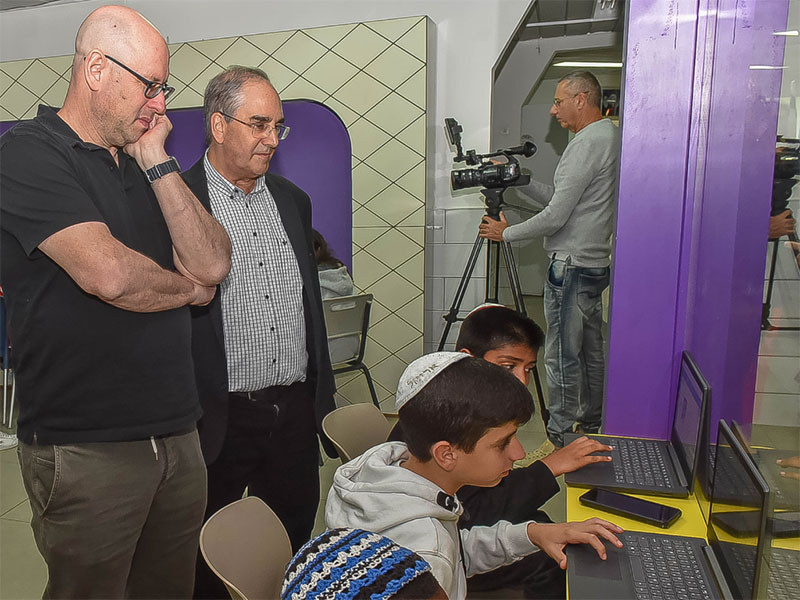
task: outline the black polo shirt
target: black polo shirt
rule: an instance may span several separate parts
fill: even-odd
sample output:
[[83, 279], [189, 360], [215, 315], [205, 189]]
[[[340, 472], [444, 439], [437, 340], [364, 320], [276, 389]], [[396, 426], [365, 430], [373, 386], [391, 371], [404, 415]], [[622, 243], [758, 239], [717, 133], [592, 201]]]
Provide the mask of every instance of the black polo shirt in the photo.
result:
[[200, 415], [191, 356], [190, 316], [188, 307], [153, 313], [139, 313], [119, 309], [83, 291], [59, 266], [37, 248], [39, 244], [53, 234], [77, 223], [104, 222], [115, 238], [169, 270], [174, 269], [171, 238], [154, 193], [134, 159], [119, 151], [119, 168], [108, 151], [82, 140], [51, 108], [40, 106], [36, 119], [18, 125], [0, 138], [0, 278], [8, 308], [8, 328], [20, 407], [18, 437], [26, 443], [54, 444], [132, 440], [179, 431], [191, 427]]

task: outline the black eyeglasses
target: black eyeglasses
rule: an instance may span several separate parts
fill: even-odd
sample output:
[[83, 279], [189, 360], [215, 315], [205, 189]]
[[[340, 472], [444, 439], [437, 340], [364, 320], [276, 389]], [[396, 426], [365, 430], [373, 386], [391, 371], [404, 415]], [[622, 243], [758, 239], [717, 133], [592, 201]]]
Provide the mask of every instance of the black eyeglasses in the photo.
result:
[[290, 131], [290, 127], [281, 123], [274, 126], [267, 122], [262, 121], [254, 122], [248, 122], [244, 121], [222, 112], [220, 112], [220, 115], [252, 128], [252, 135], [256, 138], [265, 138], [270, 136], [275, 130], [278, 140], [285, 140], [288, 136]]
[[580, 91], [567, 98], [563, 99], [555, 98], [553, 101], [553, 105], [558, 108], [564, 100], [569, 99], [571, 99], [576, 97], [582, 93], [584, 93], [588, 94], [588, 91]]
[[146, 86], [144, 94], [146, 98], [151, 99], [157, 97], [159, 93], [163, 92], [165, 102], [175, 90], [175, 88], [164, 83], [155, 82], [147, 79], [107, 53], [105, 56], [111, 61], [124, 69], [134, 76]]

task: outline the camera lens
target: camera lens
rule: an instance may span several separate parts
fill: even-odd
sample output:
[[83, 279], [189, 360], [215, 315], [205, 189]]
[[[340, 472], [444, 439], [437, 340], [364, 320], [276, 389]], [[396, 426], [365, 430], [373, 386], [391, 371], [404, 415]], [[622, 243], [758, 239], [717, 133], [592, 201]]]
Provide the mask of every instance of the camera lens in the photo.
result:
[[481, 185], [481, 172], [477, 169], [464, 169], [460, 170], [455, 170], [451, 172], [451, 185], [453, 190], [458, 190], [470, 187]]

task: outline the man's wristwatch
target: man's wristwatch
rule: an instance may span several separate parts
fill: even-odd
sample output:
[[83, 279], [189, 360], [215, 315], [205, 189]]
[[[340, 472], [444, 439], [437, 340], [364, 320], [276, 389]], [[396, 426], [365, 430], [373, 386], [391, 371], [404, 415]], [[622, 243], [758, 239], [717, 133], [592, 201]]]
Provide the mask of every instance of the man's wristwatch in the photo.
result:
[[176, 172], [180, 173], [180, 167], [176, 158], [172, 156], [166, 161], [156, 165], [146, 170], [145, 174], [149, 183], [151, 184], [161, 177], [169, 173]]

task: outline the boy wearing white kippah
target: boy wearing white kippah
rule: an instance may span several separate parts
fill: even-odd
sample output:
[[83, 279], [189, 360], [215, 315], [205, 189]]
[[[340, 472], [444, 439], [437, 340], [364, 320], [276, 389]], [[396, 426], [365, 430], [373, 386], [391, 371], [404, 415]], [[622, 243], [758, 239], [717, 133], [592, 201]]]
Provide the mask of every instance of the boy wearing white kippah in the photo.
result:
[[458, 520], [464, 509], [455, 494], [463, 485], [494, 486], [510, 472], [514, 461], [521, 459], [525, 453], [515, 435], [518, 427], [528, 421], [534, 408], [527, 388], [503, 368], [463, 353], [441, 352], [421, 357], [409, 365], [401, 378], [395, 398], [406, 442], [389, 442], [376, 447], [338, 469], [326, 505], [327, 527], [357, 527], [379, 533], [414, 551], [430, 563], [434, 575], [451, 600], [466, 597], [466, 576], [487, 572], [542, 549], [566, 569], [565, 545], [569, 543], [590, 543], [604, 560], [606, 553], [601, 538], [622, 547], [615, 534], [623, 529], [600, 519], [564, 524], [510, 523], [506, 521], [459, 531]]

